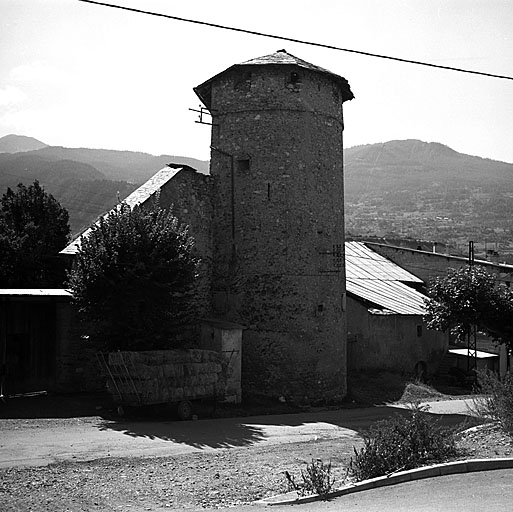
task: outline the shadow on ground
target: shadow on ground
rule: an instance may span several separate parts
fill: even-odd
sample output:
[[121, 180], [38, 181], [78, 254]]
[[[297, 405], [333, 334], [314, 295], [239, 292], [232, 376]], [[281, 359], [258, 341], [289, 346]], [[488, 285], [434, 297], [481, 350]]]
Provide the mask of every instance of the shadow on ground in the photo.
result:
[[[271, 435], [285, 438], [290, 436], [290, 442], [298, 442], [337, 437], [353, 437], [364, 434], [377, 421], [384, 420], [395, 415], [407, 416], [411, 414], [410, 410], [387, 406], [379, 406], [369, 408], [328, 410], [312, 412], [276, 415], [270, 415], [236, 418], [209, 419], [185, 422], [140, 420], [136, 421], [118, 420], [108, 420], [100, 422], [97, 426], [100, 430], [117, 432], [136, 438], [158, 439], [205, 449], [214, 448], [249, 446], [263, 441]], [[482, 422], [468, 414], [434, 414], [426, 413], [442, 426], [454, 428], [461, 430]]]
[[146, 420], [130, 421], [123, 420], [115, 421], [101, 421], [96, 427], [102, 431], [116, 431], [134, 438], [145, 438], [183, 444], [197, 448], [206, 449], [212, 449], [250, 446], [261, 441], [266, 437], [264, 429], [256, 425], [242, 423], [234, 419], [225, 419], [221, 420], [205, 420], [181, 422], [177, 421], [163, 421], [158, 422]]
[[[118, 432], [131, 437], [174, 442], [202, 449], [249, 446], [266, 440], [269, 435], [290, 436], [291, 442], [298, 442], [329, 437], [363, 435], [375, 422], [397, 415], [409, 415], [410, 411], [387, 405], [341, 408], [320, 408], [302, 412], [280, 403], [261, 404], [218, 411], [224, 417], [210, 418], [217, 412], [207, 408], [199, 411], [199, 421], [178, 422], [170, 410], [150, 408], [137, 409], [134, 417], [117, 417], [117, 406], [106, 393], [89, 394], [24, 396], [10, 399], [5, 403], [0, 403], [0, 418], [24, 419], [37, 418], [70, 418], [91, 417], [96, 418], [95, 428], [104, 431]], [[481, 422], [465, 411], [459, 410], [457, 414], [431, 414], [441, 425], [462, 430]]]
[[106, 416], [110, 417], [116, 411], [116, 406], [108, 394], [103, 392], [95, 393], [74, 393], [66, 394], [44, 393], [44, 392], [11, 397], [4, 400], [6, 401], [0, 401], [0, 418], [11, 419], [76, 418], [94, 416]]

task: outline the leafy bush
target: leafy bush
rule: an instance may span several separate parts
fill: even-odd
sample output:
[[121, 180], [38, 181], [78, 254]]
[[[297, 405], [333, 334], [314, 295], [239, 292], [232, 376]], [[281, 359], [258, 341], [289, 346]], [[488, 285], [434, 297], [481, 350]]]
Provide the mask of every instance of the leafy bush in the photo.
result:
[[296, 482], [294, 477], [289, 472], [285, 471], [285, 476], [287, 480], [289, 490], [293, 490], [297, 492], [299, 496], [303, 496], [307, 494], [317, 494], [320, 496], [325, 496], [332, 490], [335, 480], [331, 474], [331, 462], [326, 464], [321, 460], [319, 459], [308, 464], [307, 463], [306, 470], [301, 470], [301, 482]]
[[427, 408], [414, 404], [411, 408], [411, 416], [406, 418], [399, 416], [386, 420], [381, 421], [372, 427], [364, 438], [364, 447], [359, 450], [354, 449], [354, 455], [351, 459], [349, 469], [349, 475], [358, 481], [385, 475], [398, 471], [410, 469], [431, 463], [441, 462], [456, 454], [455, 442], [453, 432], [443, 428], [435, 421], [428, 418], [426, 414]]
[[192, 254], [193, 241], [171, 212], [161, 209], [157, 202], [148, 207], [137, 207], [133, 209], [123, 203], [94, 226], [89, 234], [81, 239], [81, 244], [69, 282], [79, 312], [88, 323], [89, 335], [103, 350], [147, 350], [177, 348], [177, 335], [191, 319], [194, 312], [192, 308], [192, 285], [196, 276], [196, 261]]
[[65, 268], [57, 254], [67, 245], [70, 230], [68, 213], [52, 195], [47, 193], [36, 181], [27, 187], [20, 183], [15, 191], [8, 188], [0, 200], [0, 287], [61, 287], [65, 278]]
[[513, 375], [507, 373], [501, 381], [495, 372], [482, 370], [477, 372], [477, 377], [480, 388], [480, 396], [474, 399], [474, 409], [480, 416], [487, 417], [499, 422], [503, 430], [510, 435], [513, 435]]
[[428, 328], [444, 331], [449, 330], [460, 339], [466, 339], [475, 328], [500, 343], [504, 343], [509, 349], [513, 348], [513, 290], [503, 284], [497, 283], [496, 276], [477, 266], [449, 269], [446, 277], [438, 277], [430, 284], [426, 301], [426, 313], [425, 318]]

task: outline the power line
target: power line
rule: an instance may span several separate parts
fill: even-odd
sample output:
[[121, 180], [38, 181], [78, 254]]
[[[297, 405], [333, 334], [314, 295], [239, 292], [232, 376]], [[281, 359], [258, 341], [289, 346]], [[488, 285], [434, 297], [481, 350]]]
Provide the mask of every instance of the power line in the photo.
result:
[[119, 9], [132, 12], [166, 18], [184, 22], [253, 35], [317, 47], [356, 54], [395, 61], [399, 62], [464, 73], [509, 80], [513, 80], [513, 77], [448, 66], [384, 55], [344, 48], [326, 44], [292, 38], [245, 29], [196, 20], [165, 14], [148, 11], [91, 0], [77, 0], [81, 2]]

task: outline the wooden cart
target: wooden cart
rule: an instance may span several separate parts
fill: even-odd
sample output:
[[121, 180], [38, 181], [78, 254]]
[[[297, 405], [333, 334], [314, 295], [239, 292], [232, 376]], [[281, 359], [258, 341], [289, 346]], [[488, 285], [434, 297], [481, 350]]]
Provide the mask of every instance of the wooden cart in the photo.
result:
[[107, 388], [118, 407], [118, 414], [123, 415], [127, 407], [139, 407], [151, 405], [165, 404], [174, 408], [179, 418], [183, 420], [190, 419], [193, 415], [193, 401], [204, 399], [223, 400], [226, 390], [226, 364], [221, 354], [215, 351], [195, 349], [180, 350], [142, 351], [141, 352], [123, 351], [97, 354], [97, 358], [103, 373], [107, 380]]

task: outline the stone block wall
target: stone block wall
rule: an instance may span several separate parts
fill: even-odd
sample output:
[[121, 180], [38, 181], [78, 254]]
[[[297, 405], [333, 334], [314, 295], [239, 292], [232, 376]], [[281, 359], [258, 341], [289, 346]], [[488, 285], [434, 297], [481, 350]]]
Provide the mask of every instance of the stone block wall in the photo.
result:
[[130, 405], [147, 405], [205, 398], [216, 398], [223, 399], [226, 394], [226, 365], [220, 352], [195, 349], [188, 350], [171, 350], [132, 352], [128, 351], [114, 352], [104, 356], [104, 376], [107, 380], [109, 390], [115, 400]]

